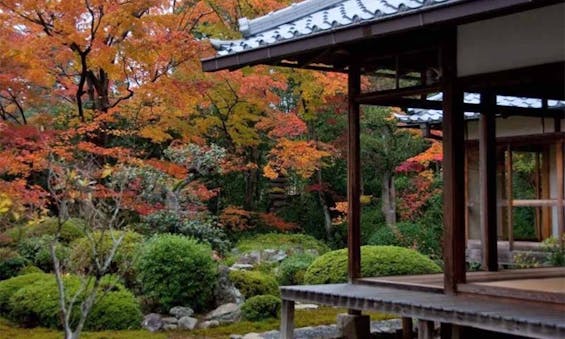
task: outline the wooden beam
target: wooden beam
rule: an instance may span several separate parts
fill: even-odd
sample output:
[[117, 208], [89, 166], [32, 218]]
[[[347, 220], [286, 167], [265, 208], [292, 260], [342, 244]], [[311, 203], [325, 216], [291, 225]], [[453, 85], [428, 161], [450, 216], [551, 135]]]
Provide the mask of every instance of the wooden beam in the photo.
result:
[[496, 107], [496, 95], [489, 93], [481, 93], [481, 101], [486, 110], [480, 113], [479, 129], [480, 139], [479, 145], [480, 185], [481, 199], [480, 212], [482, 235], [482, 264], [483, 268], [489, 271], [498, 271], [497, 238], [497, 213], [496, 182], [496, 126], [495, 115], [493, 111]]
[[441, 56], [443, 103], [443, 146], [444, 158], [443, 162], [444, 190], [444, 262], [445, 266], [444, 281], [445, 293], [452, 294], [456, 293], [457, 285], [465, 282], [465, 210], [464, 177], [464, 155], [465, 151], [464, 142], [464, 115], [461, 108], [463, 101], [463, 92], [457, 81], [457, 37], [455, 29], [446, 31], [442, 41]]
[[361, 244], [360, 223], [360, 216], [361, 212], [360, 201], [360, 176], [361, 172], [360, 165], [360, 105], [355, 100], [360, 93], [360, 71], [358, 66], [351, 66], [348, 79], [349, 110], [348, 119], [348, 184], [347, 188], [348, 198], [348, 276], [350, 283], [360, 277], [361, 257], [360, 248]]
[[414, 86], [396, 89], [384, 90], [366, 93], [359, 94], [356, 98], [356, 102], [360, 104], [374, 104], [382, 100], [386, 100], [405, 97], [414, 95], [427, 94], [440, 91], [441, 87], [438, 83], [433, 85], [426, 85]]

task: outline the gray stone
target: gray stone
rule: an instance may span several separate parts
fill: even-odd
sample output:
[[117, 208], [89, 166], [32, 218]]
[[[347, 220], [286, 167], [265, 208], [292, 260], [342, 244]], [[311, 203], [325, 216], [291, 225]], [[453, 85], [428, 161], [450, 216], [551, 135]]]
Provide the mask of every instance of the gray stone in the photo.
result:
[[171, 330], [175, 330], [179, 328], [178, 327], [176, 324], [164, 324], [163, 326], [163, 330], [167, 331]]
[[249, 264], [244, 264], [234, 263], [230, 268], [230, 270], [251, 270], [255, 267], [253, 265]]
[[258, 264], [261, 260], [261, 253], [258, 251], [251, 251], [251, 252], [243, 254], [239, 257], [236, 263], [241, 264], [247, 264], [254, 265]]
[[216, 320], [210, 320], [208, 321], [204, 321], [199, 324], [199, 328], [205, 329], [208, 328], [216, 327], [220, 325], [220, 322]]
[[164, 317], [163, 316], [162, 321], [165, 325], [168, 324], [176, 324], [178, 323], [178, 319], [174, 317]]
[[215, 320], [222, 324], [234, 322], [240, 320], [241, 316], [241, 311], [239, 306], [235, 303], [228, 303], [220, 306], [206, 315], [205, 318], [207, 320]]
[[245, 335], [244, 334], [243, 339], [262, 339], [263, 337], [263, 336], [257, 333], [249, 333]]
[[152, 313], [145, 315], [143, 320], [142, 323], [142, 327], [152, 332], [154, 332], [159, 330], [163, 327], [163, 323], [161, 315], [155, 313]]
[[178, 327], [181, 329], [193, 330], [196, 326], [198, 322], [198, 319], [192, 317], [186, 316], [182, 317], [178, 320]]
[[241, 335], [233, 334], [228, 338], [233, 339], [241, 339], [244, 337]]
[[295, 310], [303, 310], [318, 309], [319, 307], [319, 305], [313, 304], [305, 304], [297, 303], [295, 306]]
[[171, 308], [169, 312], [172, 315], [179, 319], [186, 316], [189, 317], [193, 315], [194, 313], [193, 309], [189, 307], [183, 306], [176, 306], [172, 308]]
[[282, 250], [270, 249], [266, 249], [262, 251], [261, 255], [261, 259], [265, 261], [272, 262], [279, 262], [283, 260], [287, 257], [287, 254]]
[[220, 266], [219, 271], [218, 282], [215, 289], [214, 294], [216, 305], [221, 305], [229, 303], [234, 303], [240, 305], [244, 303], [244, 298], [240, 291], [234, 285], [229, 278], [229, 269], [225, 266]]

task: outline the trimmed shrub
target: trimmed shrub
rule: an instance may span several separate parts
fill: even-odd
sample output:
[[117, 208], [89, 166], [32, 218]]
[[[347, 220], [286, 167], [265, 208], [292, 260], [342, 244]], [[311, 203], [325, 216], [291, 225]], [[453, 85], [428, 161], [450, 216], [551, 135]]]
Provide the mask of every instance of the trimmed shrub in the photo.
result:
[[[45, 278], [24, 286], [12, 295], [9, 301], [9, 318], [25, 326], [40, 326], [52, 328], [61, 328], [58, 290], [54, 275], [45, 275]], [[85, 329], [89, 330], [112, 329], [123, 329], [138, 328], [142, 318], [139, 304], [131, 292], [127, 291], [122, 285], [113, 285], [117, 282], [113, 277], [103, 278], [98, 296], [85, 324]], [[81, 280], [76, 276], [68, 275], [63, 278], [67, 296], [74, 296], [81, 286]], [[72, 317], [76, 323], [80, 315], [80, 304], [84, 299], [85, 295], [79, 295], [72, 311]], [[110, 284], [113, 288], [109, 289]]]
[[[93, 266], [94, 261], [92, 247], [97, 247], [99, 259], [104, 260], [109, 254], [112, 247], [112, 236], [117, 239], [124, 234], [124, 231], [113, 231], [113, 233], [107, 232], [95, 232], [92, 236], [94, 242], [85, 237], [75, 240], [71, 245], [69, 267], [75, 272], [79, 272], [83, 274], [88, 273]], [[116, 274], [123, 278], [126, 285], [131, 288], [135, 285], [135, 275], [133, 263], [143, 241], [143, 236], [133, 231], [125, 231], [125, 234], [116, 252], [111, 265], [109, 273]]]
[[0, 282], [0, 314], [6, 314], [9, 310], [9, 301], [13, 294], [14, 294], [20, 289], [41, 280], [42, 281], [48, 279], [49, 275], [42, 273], [31, 273], [33, 274], [20, 275]]
[[[50, 247], [54, 236], [48, 235], [44, 235], [40, 237], [31, 237], [20, 240], [17, 247], [19, 253], [36, 266], [46, 272], [51, 272], [53, 269], [53, 262]], [[62, 266], [66, 266], [70, 253], [70, 249], [62, 243], [57, 243], [55, 252]]]
[[156, 301], [164, 310], [169, 310], [172, 306], [189, 305], [196, 310], [202, 310], [209, 306], [217, 280], [217, 265], [211, 257], [211, 249], [208, 245], [202, 244], [191, 238], [177, 235], [165, 234], [152, 237], [142, 248], [135, 266], [138, 278], [142, 285], [146, 296]]
[[231, 271], [229, 275], [230, 279], [234, 284], [237, 289], [239, 289], [246, 299], [259, 295], [271, 295], [278, 296], [279, 294], [278, 284], [274, 278], [264, 273], [257, 271], [249, 271], [239, 270], [237, 271]]
[[23, 275], [37, 273], [45, 273], [41, 269], [36, 266], [32, 265], [29, 265], [22, 268], [22, 269], [18, 271], [18, 275]]
[[[361, 246], [361, 276], [367, 277], [402, 275], [437, 273], [441, 272], [440, 267], [429, 258], [413, 250], [401, 247], [387, 246]], [[324, 254], [323, 256], [317, 258], [307, 270], [304, 276], [304, 283], [311, 284], [342, 283], [347, 281], [347, 249], [343, 249]]]
[[[61, 226], [60, 241], [67, 244], [79, 238], [84, 236], [84, 231], [86, 224], [84, 220], [77, 218], [70, 218]], [[31, 226], [25, 230], [25, 234], [29, 237], [40, 237], [46, 235], [54, 236], [57, 230], [58, 222], [57, 218], [48, 218], [39, 223]]]
[[16, 252], [8, 248], [0, 248], [0, 280], [4, 280], [12, 277], [17, 275], [20, 270], [28, 264], [28, 260], [21, 256]]
[[259, 295], [249, 298], [243, 305], [241, 309], [244, 319], [251, 321], [259, 321], [265, 319], [273, 318], [277, 318], [280, 312], [281, 304], [281, 299], [272, 295]]
[[287, 258], [283, 261], [279, 267], [277, 277], [280, 285], [299, 285], [303, 283], [304, 279], [304, 275], [306, 271], [315, 259], [315, 256], [308, 254], [296, 254]]
[[273, 249], [283, 250], [289, 254], [302, 253], [308, 250], [313, 250], [320, 254], [326, 253], [329, 249], [327, 245], [320, 241], [310, 236], [302, 234], [293, 234], [271, 233], [266, 234], [261, 234], [248, 238], [240, 240], [235, 247], [241, 252], [248, 252], [256, 250]]
[[441, 248], [441, 227], [434, 228], [418, 223], [403, 222], [396, 224], [396, 231], [387, 226], [382, 226], [369, 238], [368, 245], [382, 245], [397, 246], [415, 249], [419, 252], [434, 258], [441, 258], [442, 249]]

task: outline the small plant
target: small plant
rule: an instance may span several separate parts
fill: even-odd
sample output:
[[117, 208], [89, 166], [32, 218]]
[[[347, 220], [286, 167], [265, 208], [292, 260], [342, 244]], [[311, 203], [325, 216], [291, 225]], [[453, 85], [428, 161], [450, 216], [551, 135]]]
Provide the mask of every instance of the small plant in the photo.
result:
[[264, 273], [257, 271], [231, 271], [229, 276], [231, 281], [234, 283], [235, 287], [239, 289], [246, 299], [259, 295], [279, 295], [278, 284], [274, 278]]
[[207, 245], [199, 243], [194, 239], [178, 235], [165, 234], [152, 237], [142, 248], [134, 269], [138, 272], [138, 278], [142, 285], [145, 295], [156, 301], [163, 310], [169, 310], [172, 306], [189, 305], [196, 310], [200, 310], [210, 307], [210, 303], [217, 279], [217, 265], [212, 258], [211, 248]]
[[[548, 254], [547, 259], [547, 264], [554, 266], [565, 266], [565, 246], [561, 246], [557, 238], [551, 237], [547, 239], [542, 243], [542, 249]], [[563, 235], [563, 242], [565, 242], [565, 235]]]
[[289, 257], [284, 260], [279, 267], [277, 276], [278, 280], [281, 285], [301, 285], [304, 281], [304, 275], [306, 271], [315, 259], [315, 256], [308, 254], [297, 254]]
[[513, 255], [513, 263], [516, 268], [521, 268], [519, 269], [528, 268], [532, 268], [539, 267], [541, 264], [539, 260], [534, 254], [527, 252], [518, 252]]
[[246, 301], [242, 307], [242, 314], [245, 319], [251, 321], [258, 321], [271, 318], [277, 318], [280, 311], [281, 303], [281, 299], [272, 295], [259, 295], [250, 298]]

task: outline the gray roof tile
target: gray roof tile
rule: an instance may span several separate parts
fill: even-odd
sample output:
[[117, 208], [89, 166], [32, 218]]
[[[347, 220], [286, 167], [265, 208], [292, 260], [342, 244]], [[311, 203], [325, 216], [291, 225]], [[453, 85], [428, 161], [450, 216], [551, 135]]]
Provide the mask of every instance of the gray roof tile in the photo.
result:
[[[407, 110], [407, 114], [395, 114], [396, 119], [400, 122], [410, 125], [429, 124], [438, 124], [442, 122], [443, 114], [441, 110], [423, 109], [417, 109], [409, 108]], [[504, 106], [531, 108], [542, 108], [542, 99], [518, 97], [502, 96], [497, 96], [497, 105]], [[464, 98], [464, 103], [475, 104], [480, 103], [480, 95], [477, 93], [465, 93]], [[556, 109], [559, 108], [565, 108], [565, 101], [553, 100], [548, 100], [548, 107]], [[465, 119], [469, 120], [478, 118], [480, 113], [474, 112], [465, 112]], [[428, 97], [428, 100], [442, 100], [442, 94], [440, 93]]]
[[421, 10], [430, 7], [462, 0], [306, 0], [252, 20], [245, 18], [239, 20], [241, 31], [244, 37], [243, 39], [229, 41], [210, 39], [210, 41], [217, 50], [219, 55], [227, 55], [289, 40], [302, 38], [317, 33], [360, 23], [380, 20], [393, 16]]

